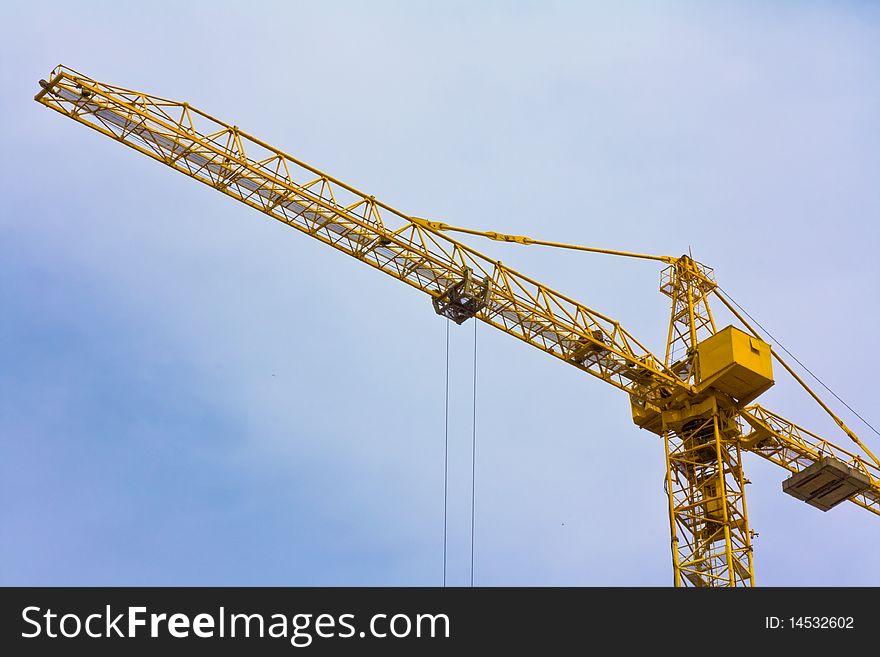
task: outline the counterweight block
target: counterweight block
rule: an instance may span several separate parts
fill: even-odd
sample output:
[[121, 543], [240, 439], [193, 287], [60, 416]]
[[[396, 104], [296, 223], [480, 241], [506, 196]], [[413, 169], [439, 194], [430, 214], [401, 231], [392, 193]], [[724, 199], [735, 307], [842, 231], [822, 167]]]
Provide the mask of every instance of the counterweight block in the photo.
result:
[[823, 458], [785, 480], [782, 485], [784, 492], [817, 508], [827, 511], [856, 494], [870, 487], [870, 479], [863, 473], [831, 457]]

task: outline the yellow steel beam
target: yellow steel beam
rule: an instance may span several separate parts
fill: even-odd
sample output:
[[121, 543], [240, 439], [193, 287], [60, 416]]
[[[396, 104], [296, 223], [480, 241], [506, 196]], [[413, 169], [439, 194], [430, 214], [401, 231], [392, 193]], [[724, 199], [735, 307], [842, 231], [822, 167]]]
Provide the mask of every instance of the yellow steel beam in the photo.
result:
[[677, 377], [618, 322], [453, 239], [442, 232], [293, 157], [238, 128], [184, 103], [102, 83], [64, 67], [57, 67], [35, 98], [38, 102], [226, 194], [438, 299], [470, 270], [476, 279], [489, 282], [489, 296], [475, 317], [605, 381], [640, 398], [663, 389], [664, 400], [674, 391], [679, 395], [692, 393], [693, 387]]
[[438, 231], [449, 232], [456, 232], [483, 237], [493, 240], [528, 245], [536, 245], [625, 257], [658, 261], [668, 264], [675, 264], [679, 259], [671, 256], [644, 254], [557, 242], [537, 239], [529, 237], [453, 226], [440, 222], [431, 221], [416, 217], [411, 217], [412, 220], [424, 226]]
[[793, 473], [797, 473], [819, 461], [824, 457], [829, 456], [866, 474], [871, 483], [870, 488], [853, 496], [850, 501], [880, 516], [880, 467], [859, 455], [838, 446], [810, 431], [757, 404], [743, 409], [740, 414], [743, 431], [739, 441], [743, 448], [764, 458]]

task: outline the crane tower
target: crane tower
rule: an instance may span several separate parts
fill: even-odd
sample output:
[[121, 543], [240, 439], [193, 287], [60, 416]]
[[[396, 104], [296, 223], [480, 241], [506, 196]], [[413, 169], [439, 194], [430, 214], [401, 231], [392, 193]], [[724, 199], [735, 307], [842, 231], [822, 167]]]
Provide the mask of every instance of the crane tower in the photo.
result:
[[[462, 228], [407, 215], [252, 136], [189, 105], [97, 81], [60, 65], [41, 84], [34, 100], [227, 195], [429, 295], [435, 312], [459, 324], [469, 320], [484, 322], [629, 394], [634, 423], [663, 440], [675, 586], [751, 586], [755, 584], [752, 539], [746, 504], [742, 452], [751, 452], [787, 470], [783, 491], [824, 511], [846, 501], [880, 516], [880, 463], [873, 453], [809, 387], [744, 318], [717, 285], [712, 270], [689, 256], [658, 256], [548, 242], [527, 237]], [[671, 299], [671, 312], [664, 359], [656, 357], [616, 321], [483, 254], [449, 235], [452, 231], [506, 242], [560, 247], [663, 262], [660, 291]], [[773, 361], [784, 368], [834, 420], [853, 445], [847, 450], [753, 402], [774, 383]], [[710, 297], [721, 301], [743, 326], [717, 327], [710, 308]]]

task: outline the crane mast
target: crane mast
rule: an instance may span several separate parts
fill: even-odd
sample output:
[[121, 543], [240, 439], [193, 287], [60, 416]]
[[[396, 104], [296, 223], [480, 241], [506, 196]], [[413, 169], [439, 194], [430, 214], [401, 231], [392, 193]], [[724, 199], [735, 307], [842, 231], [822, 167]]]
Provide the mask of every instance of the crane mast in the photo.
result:
[[[751, 334], [730, 325], [718, 331], [709, 306], [709, 296], [719, 293], [711, 269], [689, 257], [656, 256], [550, 242], [452, 226], [409, 216], [264, 142], [187, 104], [102, 83], [59, 65], [41, 85], [37, 101], [429, 295], [435, 312], [459, 324], [471, 319], [484, 322], [628, 393], [635, 424], [663, 439], [675, 585], [682, 586], [754, 586], [753, 553], [745, 498], [742, 453], [748, 450], [784, 468], [792, 475], [783, 483], [783, 490], [825, 511], [846, 499], [880, 516], [880, 467], [875, 457], [813, 392], [809, 391], [861, 450], [846, 450], [751, 402], [773, 384], [771, 356], [779, 358], [750, 326]], [[456, 231], [519, 244], [534, 244], [663, 261], [660, 291], [672, 300], [665, 359], [657, 358], [615, 320], [580, 303], [448, 236]]]
[[[712, 394], [696, 404], [687, 402], [662, 412], [662, 434], [666, 458], [666, 488], [669, 506], [674, 576], [676, 587], [686, 583], [696, 586], [754, 586], [753, 554], [745, 498], [745, 483], [736, 421], [737, 405], [726, 396]], [[716, 289], [711, 271], [685, 255], [662, 272], [660, 291], [672, 300], [665, 360], [665, 364], [683, 380], [697, 384], [703, 381], [699, 371], [698, 345], [717, 333], [707, 297]], [[760, 383], [758, 387], [769, 387], [772, 380]], [[765, 356], [769, 364], [769, 346]], [[759, 394], [755, 389], [747, 394]]]

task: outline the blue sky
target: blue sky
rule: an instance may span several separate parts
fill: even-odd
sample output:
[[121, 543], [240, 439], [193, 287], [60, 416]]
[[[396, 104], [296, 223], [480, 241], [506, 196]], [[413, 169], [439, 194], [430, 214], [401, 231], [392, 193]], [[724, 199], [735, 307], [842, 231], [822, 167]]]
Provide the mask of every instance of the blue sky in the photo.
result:
[[[876, 418], [877, 326], [880, 150], [880, 11], [870, 3], [415, 3], [85, 3], [32, 2], [0, 7], [2, 210], [0, 214], [0, 521], [0, 584], [439, 585], [442, 572], [444, 325], [424, 296], [33, 103], [38, 81], [60, 62], [103, 81], [191, 102], [407, 212], [456, 224], [614, 248], [677, 255], [687, 250], [715, 268], [722, 285], [855, 407]], [[632, 425], [625, 395], [502, 334], [480, 326], [475, 581], [483, 585], [667, 585], [671, 577], [661, 443]], [[824, 514], [781, 493], [782, 471], [753, 457], [746, 461], [759, 584], [880, 585], [880, 521], [860, 509], [841, 507]], [[661, 354], [668, 311], [655, 264], [474, 242], [481, 249], [618, 320]], [[468, 583], [472, 325], [452, 330], [451, 363], [449, 582]], [[767, 406], [844, 444], [845, 439], [801, 391], [782, 379], [763, 399]]]

